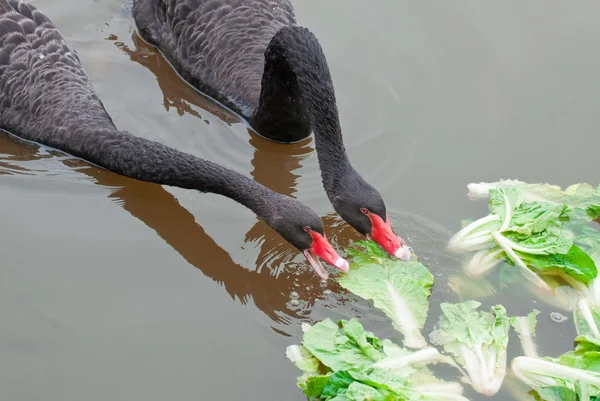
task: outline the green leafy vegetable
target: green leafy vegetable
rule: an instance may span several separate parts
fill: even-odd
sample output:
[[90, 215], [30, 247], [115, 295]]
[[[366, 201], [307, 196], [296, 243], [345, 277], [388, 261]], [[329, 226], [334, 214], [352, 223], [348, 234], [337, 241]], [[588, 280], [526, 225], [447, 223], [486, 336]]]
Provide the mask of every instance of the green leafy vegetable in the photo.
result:
[[575, 350], [569, 351], [556, 358], [543, 358], [527, 356], [516, 357], [512, 362], [512, 371], [517, 378], [536, 391], [538, 399], [547, 401], [570, 400], [594, 400], [600, 396], [600, 346], [594, 331], [590, 326], [597, 326], [598, 309], [590, 310], [581, 310], [581, 304], [576, 314], [589, 314], [589, 317], [576, 317], [576, 322], [579, 335], [576, 339], [576, 345]]
[[598, 363], [600, 359], [600, 352], [591, 351], [579, 354], [575, 351], [571, 351], [554, 361], [546, 359], [522, 356], [512, 359], [512, 370], [516, 377], [537, 391], [540, 396], [550, 398], [541, 398], [545, 400], [552, 400], [558, 395], [575, 393], [582, 400], [590, 400], [590, 396], [596, 397], [600, 396], [600, 374], [598, 370]]
[[382, 310], [392, 321], [394, 327], [404, 335], [404, 345], [411, 348], [420, 348], [425, 346], [426, 342], [420, 332], [425, 322], [428, 308], [428, 299], [433, 281], [433, 276], [421, 263], [414, 261], [403, 261], [389, 258], [373, 241], [358, 243], [364, 246], [366, 250], [350, 250], [349, 253], [353, 258], [348, 274], [338, 276], [337, 280], [341, 286], [361, 297], [373, 301], [374, 306]]
[[[520, 269], [521, 273], [532, 283], [547, 293], [554, 295], [554, 290], [541, 276], [557, 275], [562, 277], [572, 285], [586, 287], [598, 276], [596, 262], [579, 244], [590, 247], [590, 240], [582, 241], [573, 230], [573, 221], [582, 221], [577, 216], [600, 200], [600, 188], [590, 191], [589, 186], [581, 185], [559, 196], [554, 196], [551, 200], [538, 196], [532, 198], [527, 185], [512, 181], [490, 184], [470, 184], [470, 194], [482, 195], [484, 190], [488, 190], [490, 215], [468, 224], [450, 239], [448, 248], [456, 252], [476, 252], [465, 266], [466, 273], [474, 277], [481, 276], [487, 273], [504, 260]], [[551, 192], [556, 195], [548, 186], [542, 186], [545, 192]], [[559, 202], [558, 199], [569, 200], [568, 204]], [[533, 186], [536, 190], [541, 187]]]
[[298, 378], [298, 385], [309, 399], [315, 401], [361, 401], [368, 400], [395, 401], [431, 401], [436, 400], [459, 401], [469, 401], [461, 396], [463, 390], [459, 383], [449, 383], [436, 378], [427, 366], [432, 363], [445, 362], [454, 363], [442, 355], [435, 348], [427, 347], [414, 352], [403, 348], [386, 339], [381, 340], [368, 331], [355, 319], [349, 321], [341, 320], [337, 324], [327, 319], [306, 328], [301, 345], [293, 345], [288, 347], [286, 355], [304, 374]]
[[586, 220], [593, 220], [600, 217], [600, 185], [596, 188], [588, 184], [584, 183], [571, 185], [563, 191], [559, 186], [544, 184], [528, 184], [524, 182], [516, 180], [500, 180], [502, 181], [491, 183], [472, 183], [468, 185], [468, 196], [472, 199], [488, 198], [490, 190], [496, 189], [519, 188], [523, 190], [525, 202], [539, 202], [559, 204], [564, 204], [578, 212], [582, 212]]
[[471, 384], [476, 391], [488, 395], [495, 395], [500, 388], [506, 372], [506, 351], [511, 320], [507, 316], [504, 308], [500, 305], [495, 306], [491, 312], [477, 311], [481, 303], [474, 301], [468, 301], [456, 304], [442, 303], [441, 308], [443, 313], [437, 330], [433, 331], [430, 335], [432, 343], [442, 346], [446, 352], [452, 354], [457, 362], [467, 371], [463, 380]]
[[357, 320], [343, 321], [338, 325], [329, 319], [326, 319], [309, 328], [304, 335], [303, 346], [324, 365], [334, 371], [349, 369], [354, 367], [369, 366], [385, 357], [378, 339], [372, 333], [365, 331]]

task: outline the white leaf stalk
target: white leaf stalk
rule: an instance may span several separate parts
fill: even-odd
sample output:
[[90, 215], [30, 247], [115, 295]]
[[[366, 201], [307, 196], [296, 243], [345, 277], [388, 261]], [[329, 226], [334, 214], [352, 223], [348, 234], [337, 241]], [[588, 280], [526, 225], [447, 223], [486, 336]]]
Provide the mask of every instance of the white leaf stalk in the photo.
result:
[[513, 209], [506, 194], [506, 192], [502, 191], [502, 195], [504, 199], [505, 213], [504, 219], [501, 226], [499, 230], [499, 232], [503, 232], [504, 231], [509, 227], [510, 223], [512, 220]]
[[539, 356], [537, 352], [537, 347], [534, 341], [534, 334], [531, 330], [528, 320], [526, 316], [515, 317], [516, 324], [519, 328], [518, 333], [521, 343], [523, 350], [525, 356], [538, 358]]
[[500, 221], [500, 216], [493, 214], [482, 218], [468, 225], [449, 239], [448, 249], [455, 252], [464, 252], [480, 250], [487, 248], [490, 242], [492, 242], [491, 234], [491, 230], [486, 230], [476, 234], [477, 235], [470, 235], [479, 228], [489, 223], [496, 221]]
[[554, 296], [554, 290], [538, 275], [534, 272], [529, 269], [528, 267], [517, 254], [516, 254], [510, 244], [515, 245], [507, 239], [499, 232], [493, 232], [492, 236], [496, 242], [503, 250], [509, 258], [513, 261], [516, 266], [520, 267], [522, 272], [525, 277], [535, 285], [550, 295]]
[[403, 343], [407, 348], [423, 348], [428, 344], [420, 332], [419, 326], [414, 316], [403, 297], [401, 297], [391, 283], [387, 283], [387, 288], [391, 300], [394, 306], [395, 317], [400, 327], [399, 329], [405, 336]]
[[467, 275], [472, 278], [482, 277], [486, 275], [504, 260], [500, 256], [504, 251], [500, 248], [498, 249], [486, 249], [478, 251], [464, 267], [464, 270]]
[[506, 373], [506, 351], [500, 352], [500, 360], [497, 361], [498, 353], [490, 349], [484, 353], [481, 343], [473, 349], [461, 343], [460, 348], [461, 355], [464, 360], [464, 366], [469, 376], [463, 379], [474, 388], [474, 390], [482, 394], [489, 396], [495, 395], [500, 389]]
[[441, 354], [436, 348], [431, 347], [427, 347], [418, 351], [398, 357], [399, 356], [391, 356], [377, 362], [374, 366], [382, 368], [395, 369], [400, 369], [405, 367], [418, 365], [422, 366], [433, 363], [441, 362], [446, 360], [446, 357]]
[[600, 339], [600, 331], [596, 323], [588, 302], [585, 298], [581, 298], [577, 300], [576, 312], [574, 315], [576, 323], [577, 333], [579, 335], [587, 334], [581, 332], [581, 327], [582, 325], [580, 319], [583, 319], [586, 326], [594, 337], [597, 339]]
[[588, 286], [588, 299], [593, 303], [597, 305], [600, 305], [600, 278], [596, 277]]
[[557, 386], [563, 386], [557, 379], [575, 383], [580, 382], [584, 384], [600, 387], [600, 374], [570, 367], [565, 366], [538, 358], [519, 356], [512, 360], [512, 371], [518, 379], [533, 388]]

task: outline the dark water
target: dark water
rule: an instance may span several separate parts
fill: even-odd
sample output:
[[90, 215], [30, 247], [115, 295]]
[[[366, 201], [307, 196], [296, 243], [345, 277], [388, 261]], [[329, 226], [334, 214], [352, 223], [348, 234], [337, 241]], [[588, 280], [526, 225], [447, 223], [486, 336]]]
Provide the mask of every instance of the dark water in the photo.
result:
[[[284, 357], [285, 346], [300, 341], [302, 321], [356, 316], [376, 334], [400, 340], [384, 317], [331, 283], [323, 287], [301, 257], [249, 211], [224, 198], [133, 181], [95, 168], [58, 152], [23, 143], [0, 132], [0, 318], [0, 395], [3, 400], [239, 400], [304, 399], [294, 383], [298, 372]], [[428, 328], [437, 320], [439, 301], [459, 299], [448, 288], [448, 279], [461, 274], [459, 260], [443, 251], [445, 242], [459, 227], [461, 218], [483, 216], [486, 204], [469, 202], [465, 196], [467, 183], [511, 178], [564, 185], [579, 182], [598, 183], [600, 106], [598, 2], [529, 1], [477, 2], [307, 0], [295, 2], [298, 20], [317, 34], [326, 52], [334, 79], [347, 149], [356, 168], [383, 193], [396, 228], [404, 235], [436, 276]], [[341, 249], [360, 237], [335, 217], [322, 189], [312, 139], [296, 145], [276, 145], [249, 134], [240, 119], [185, 85], [155, 51], [139, 41], [121, 0], [38, 0], [33, 3], [48, 14], [79, 54], [99, 94], [118, 127], [233, 168], [282, 193], [293, 195], [317, 210], [325, 219], [328, 234]], [[560, 325], [551, 321], [548, 313], [559, 310], [535, 300], [520, 284], [482, 301], [503, 303], [511, 314], [526, 313], [535, 307], [541, 309], [539, 332], [541, 354], [555, 355], [569, 348], [573, 337], [572, 319]], [[300, 293], [300, 306], [290, 304], [291, 291]], [[491, 399], [510, 400], [504, 391]], [[520, 351], [513, 338], [511, 356]], [[467, 389], [468, 398], [480, 399]]]

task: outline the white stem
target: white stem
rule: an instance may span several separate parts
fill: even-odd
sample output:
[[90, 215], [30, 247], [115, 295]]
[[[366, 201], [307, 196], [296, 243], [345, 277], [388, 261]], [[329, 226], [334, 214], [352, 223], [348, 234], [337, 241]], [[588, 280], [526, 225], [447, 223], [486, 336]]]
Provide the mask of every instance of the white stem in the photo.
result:
[[524, 262], [519, 258], [510, 246], [511, 242], [498, 232], [493, 232], [492, 236], [496, 242], [504, 251], [507, 255], [516, 265], [522, 269], [522, 272], [528, 280], [529, 280], [535, 285], [549, 294], [553, 296], [554, 292], [552, 288], [545, 282], [536, 273], [532, 272]]
[[524, 355], [528, 357], [539, 357], [537, 350], [530, 327], [528, 323], [527, 317], [516, 317], [520, 331], [519, 336], [521, 340], [521, 344], [524, 352]]
[[494, 250], [485, 249], [478, 252], [472, 257], [471, 261], [464, 266], [464, 269], [468, 276], [473, 277], [480, 277], [485, 275], [489, 272], [500, 263], [504, 260], [498, 257], [503, 251], [502, 249], [498, 249]]
[[600, 304], [600, 279], [596, 278], [588, 285], [588, 286], [591, 296], [592, 301], [596, 304]]
[[487, 248], [492, 241], [492, 238], [488, 235], [478, 237], [474, 239], [470, 239], [456, 243], [452, 243], [448, 245], [447, 249], [454, 252], [465, 252], [476, 251]]
[[494, 260], [498, 260], [497, 258], [503, 251], [502, 249], [498, 249], [496, 250], [488, 253], [487, 256], [486, 256], [482, 259], [487, 262], [490, 261]]
[[574, 278], [566, 274], [561, 273], [557, 274], [563, 279], [572, 287], [577, 290], [586, 294], [590, 294], [590, 288]]
[[520, 356], [512, 360], [512, 370], [516, 377], [533, 388], [544, 386], [551, 386], [559, 384], [554, 378], [559, 378], [574, 383], [578, 381], [600, 387], [600, 378], [586, 371], [565, 366], [555, 363], [543, 360], [543, 359]]
[[495, 221], [500, 221], [500, 216], [492, 214], [471, 223], [458, 232], [450, 239], [449, 243], [457, 242], [462, 240], [474, 231], [480, 227], [488, 223]]
[[[577, 306], [578, 310], [581, 314], [590, 330], [591, 330], [595, 338], [600, 338], [600, 331], [599, 331], [588, 303], [584, 298], [580, 298], [577, 302]], [[583, 334], [579, 332], [579, 327], [577, 327], [577, 331], [578, 335]]]
[[[542, 249], [530, 248], [523, 247], [517, 244], [505, 237], [503, 237], [505, 240], [508, 246], [517, 251], [530, 254], [539, 255], [544, 255], [548, 254], [546, 250]], [[492, 237], [494, 234], [496, 233], [492, 233]]]
[[427, 347], [402, 357], [388, 357], [376, 363], [375, 366], [383, 368], [397, 369], [418, 363], [424, 365], [441, 361], [443, 357], [438, 350], [432, 347]]
[[394, 318], [393, 323], [396, 329], [402, 333], [405, 337], [403, 343], [407, 348], [422, 348], [427, 345], [426, 341], [421, 334], [419, 326], [412, 312], [405, 301], [403, 297], [400, 296], [392, 284], [388, 281], [387, 288], [391, 301], [392, 299]]
[[578, 382], [575, 387], [577, 394], [578, 392], [579, 397], [579, 401], [590, 401], [590, 396], [588, 387], [580, 382]]
[[502, 191], [502, 195], [504, 199], [505, 211], [505, 216], [500, 229], [498, 230], [501, 232], [507, 229], [512, 219], [512, 211], [513, 209], [511, 204], [510, 203], [505, 191]]

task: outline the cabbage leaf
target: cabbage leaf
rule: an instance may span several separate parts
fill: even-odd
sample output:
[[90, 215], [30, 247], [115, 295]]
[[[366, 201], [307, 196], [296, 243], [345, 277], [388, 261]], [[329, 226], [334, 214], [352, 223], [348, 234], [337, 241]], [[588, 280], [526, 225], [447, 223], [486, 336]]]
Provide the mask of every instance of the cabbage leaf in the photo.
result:
[[421, 348], [425, 346], [426, 342], [420, 331], [423, 327], [426, 320], [428, 308], [428, 300], [434, 279], [432, 274], [420, 263], [416, 261], [403, 261], [391, 258], [373, 242], [358, 242], [364, 246], [365, 250], [349, 249], [348, 253], [353, 259], [348, 273], [337, 277], [338, 283], [344, 288], [365, 299], [372, 300], [375, 306], [383, 311], [392, 321], [394, 327], [404, 335], [404, 346], [411, 348]]

